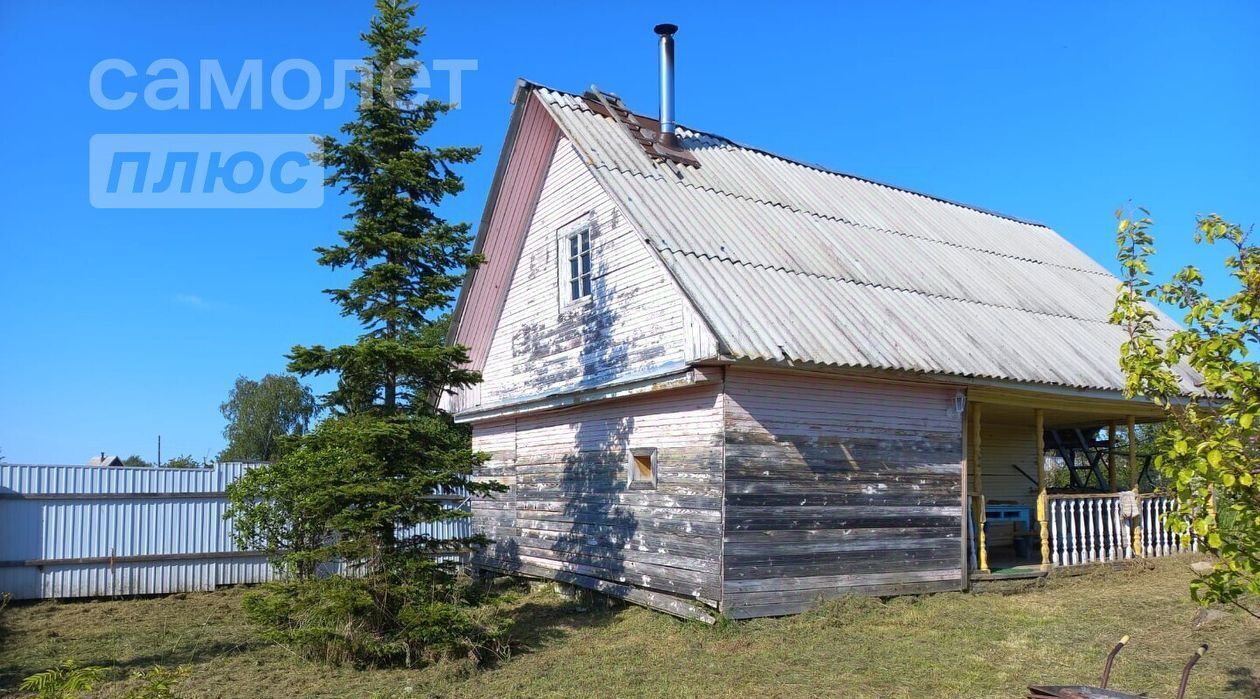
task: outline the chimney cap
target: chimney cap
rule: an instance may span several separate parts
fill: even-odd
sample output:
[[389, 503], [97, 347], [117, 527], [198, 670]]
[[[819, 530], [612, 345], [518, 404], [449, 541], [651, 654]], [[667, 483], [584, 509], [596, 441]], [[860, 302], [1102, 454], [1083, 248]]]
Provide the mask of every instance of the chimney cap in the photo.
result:
[[678, 31], [678, 26], [670, 23], [663, 23], [655, 26], [654, 31], [657, 35], [666, 36], [672, 35]]

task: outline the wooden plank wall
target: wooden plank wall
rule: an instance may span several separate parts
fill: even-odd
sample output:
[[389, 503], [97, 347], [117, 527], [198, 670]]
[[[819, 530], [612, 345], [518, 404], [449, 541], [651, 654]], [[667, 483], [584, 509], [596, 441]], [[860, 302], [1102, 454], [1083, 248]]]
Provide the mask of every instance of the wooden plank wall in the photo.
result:
[[[1036, 435], [1034, 425], [994, 423], [983, 420], [981, 427], [981, 440], [983, 451], [981, 462], [982, 474], [982, 488], [988, 502], [998, 501], [1034, 505], [1037, 497], [1037, 486], [1011, 466], [1016, 466], [1035, 480], [1037, 476], [1037, 464], [1034, 456]], [[997, 406], [987, 406], [986, 410], [998, 410]]]
[[515, 544], [514, 540], [518, 533], [516, 518], [517, 483], [515, 470], [517, 441], [515, 419], [508, 419], [472, 426], [472, 445], [475, 450], [488, 454], [490, 458], [478, 468], [474, 474], [476, 480], [495, 480], [507, 486], [508, 491], [485, 498], [473, 498], [471, 505], [473, 531], [491, 539], [492, 543], [486, 550], [473, 554], [474, 565], [483, 565], [490, 561], [511, 559]]
[[[629, 224], [565, 138], [557, 145], [490, 345], [476, 404], [460, 403], [458, 409], [507, 405], [609, 383], [650, 377], [684, 369], [690, 351], [695, 351], [696, 326], [700, 322], [639, 234]], [[576, 222], [590, 219], [594, 224], [592, 235], [592, 297], [572, 305], [562, 298], [559, 240]]]
[[805, 610], [823, 599], [845, 594], [897, 594], [961, 588], [962, 580], [960, 548], [962, 431], [952, 388], [871, 382], [812, 374], [760, 371], [730, 367], [726, 376], [724, 574], [722, 612], [733, 618], [788, 614]]
[[[511, 494], [473, 503], [474, 527], [499, 541], [477, 560], [480, 566], [550, 578], [562, 571], [696, 599], [716, 607], [720, 596], [722, 430], [720, 381], [706, 384], [473, 426], [475, 447], [497, 454], [480, 475], [502, 479], [513, 487]], [[658, 450], [658, 485], [653, 491], [627, 488], [627, 448], [653, 447]]]

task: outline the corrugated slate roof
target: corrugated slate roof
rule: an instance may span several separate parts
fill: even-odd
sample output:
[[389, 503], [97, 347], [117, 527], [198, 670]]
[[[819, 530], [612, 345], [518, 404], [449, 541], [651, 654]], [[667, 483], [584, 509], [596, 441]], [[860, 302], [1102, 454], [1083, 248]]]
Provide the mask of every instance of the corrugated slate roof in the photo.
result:
[[[1117, 361], [1124, 330], [1107, 323], [1119, 280], [1049, 228], [778, 157], [711, 134], [679, 128], [683, 146], [699, 161], [700, 167], [661, 166], [615, 121], [592, 110], [582, 97], [535, 86], [536, 93], [612, 195], [655, 248], [730, 355], [742, 359], [921, 372], [1099, 389], [1120, 389], [1124, 383]], [[1160, 315], [1168, 330], [1176, 324]]]

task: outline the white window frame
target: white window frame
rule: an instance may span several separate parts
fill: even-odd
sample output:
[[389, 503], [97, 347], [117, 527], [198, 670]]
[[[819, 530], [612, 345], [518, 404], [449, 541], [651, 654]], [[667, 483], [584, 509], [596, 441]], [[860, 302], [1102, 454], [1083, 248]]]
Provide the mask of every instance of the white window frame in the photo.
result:
[[[593, 297], [594, 257], [594, 241], [596, 230], [593, 214], [586, 214], [577, 221], [559, 229], [557, 239], [557, 272], [558, 294], [561, 310], [568, 306], [589, 303]], [[574, 298], [573, 287], [575, 280], [578, 284], [578, 295]], [[577, 255], [573, 255], [573, 241], [578, 243]], [[585, 236], [586, 250], [582, 251], [581, 244]], [[575, 261], [577, 265], [577, 278], [573, 277]], [[583, 270], [583, 258], [586, 262]]]
[[[658, 449], [654, 447], [627, 448], [627, 487], [638, 489], [656, 489], [659, 472]], [[651, 470], [651, 479], [638, 475], [636, 457], [646, 456], [650, 458]]]

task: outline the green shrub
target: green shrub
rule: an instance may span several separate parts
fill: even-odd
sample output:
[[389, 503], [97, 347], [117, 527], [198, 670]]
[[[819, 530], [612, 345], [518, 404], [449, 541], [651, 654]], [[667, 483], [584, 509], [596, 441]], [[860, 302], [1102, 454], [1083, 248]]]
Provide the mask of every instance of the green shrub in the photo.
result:
[[92, 691], [104, 674], [106, 668], [94, 666], [80, 666], [73, 660], [65, 660], [57, 667], [26, 677], [19, 686], [21, 690], [34, 693], [42, 699], [73, 699], [85, 692]]
[[264, 639], [284, 645], [307, 659], [360, 666], [413, 665], [446, 658], [467, 657], [480, 662], [493, 658], [506, 658], [510, 651], [510, 622], [495, 605], [469, 606], [458, 585], [424, 587], [382, 575], [354, 578], [337, 576], [270, 583], [247, 595], [243, 604], [250, 620], [261, 627]]
[[149, 671], [136, 671], [131, 674], [131, 680], [141, 683], [139, 687], [127, 693], [124, 699], [176, 699], [178, 695], [173, 692], [173, 687], [188, 677], [192, 670], [187, 666], [180, 666], [173, 669], [155, 666]]

